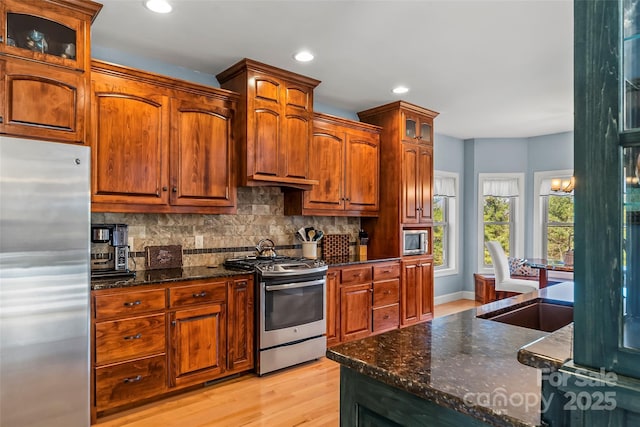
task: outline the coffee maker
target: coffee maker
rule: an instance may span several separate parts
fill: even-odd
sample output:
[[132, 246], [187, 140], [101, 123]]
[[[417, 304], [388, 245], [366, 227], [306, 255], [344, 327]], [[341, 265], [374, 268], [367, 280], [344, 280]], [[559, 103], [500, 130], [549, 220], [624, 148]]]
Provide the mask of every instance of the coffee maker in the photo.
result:
[[102, 278], [126, 276], [135, 276], [135, 271], [130, 271], [128, 268], [129, 248], [128, 243], [128, 226], [125, 224], [92, 224], [91, 229], [91, 239], [92, 243], [101, 244], [106, 244], [107, 252], [107, 258], [92, 260], [91, 273], [92, 278]]

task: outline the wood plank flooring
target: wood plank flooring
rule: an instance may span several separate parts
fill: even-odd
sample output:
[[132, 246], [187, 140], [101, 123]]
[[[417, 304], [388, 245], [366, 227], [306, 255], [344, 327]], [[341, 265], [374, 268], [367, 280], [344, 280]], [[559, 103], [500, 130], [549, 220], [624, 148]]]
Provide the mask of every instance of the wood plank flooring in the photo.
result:
[[[260, 377], [252, 374], [186, 393], [100, 419], [94, 427], [230, 427], [248, 426], [291, 427], [297, 426], [312, 427], [339, 426], [339, 364], [325, 358], [322, 359]], [[460, 300], [435, 306], [435, 316], [439, 317], [474, 307], [478, 304], [470, 300]]]

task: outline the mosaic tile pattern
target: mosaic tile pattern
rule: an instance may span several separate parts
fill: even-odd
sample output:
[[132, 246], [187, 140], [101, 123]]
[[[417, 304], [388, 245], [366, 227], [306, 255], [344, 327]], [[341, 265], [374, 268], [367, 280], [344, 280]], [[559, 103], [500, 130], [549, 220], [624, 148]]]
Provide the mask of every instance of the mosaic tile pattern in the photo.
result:
[[327, 234], [323, 239], [323, 243], [322, 247], [323, 255], [326, 258], [342, 257], [350, 255], [350, 234]]
[[[225, 258], [255, 254], [255, 246], [261, 238], [270, 238], [275, 242], [278, 255], [301, 256], [301, 246], [299, 241], [295, 239], [295, 231], [302, 227], [312, 226], [326, 234], [341, 234], [349, 236], [349, 241], [355, 241], [360, 228], [360, 219], [347, 217], [324, 217], [284, 216], [284, 197], [279, 187], [240, 187], [238, 191], [238, 207], [236, 215], [170, 214], [92, 213], [92, 223], [124, 223], [129, 225], [130, 269], [141, 269], [145, 266], [144, 246], [179, 245], [183, 246], [183, 263], [184, 267], [215, 265], [221, 265]], [[92, 258], [101, 258], [107, 249], [104, 244], [92, 244]]]

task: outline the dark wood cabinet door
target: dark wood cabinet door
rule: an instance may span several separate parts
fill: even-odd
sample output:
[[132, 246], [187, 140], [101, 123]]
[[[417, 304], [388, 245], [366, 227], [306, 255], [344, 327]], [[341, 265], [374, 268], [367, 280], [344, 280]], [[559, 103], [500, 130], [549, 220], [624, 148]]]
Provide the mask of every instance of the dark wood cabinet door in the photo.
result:
[[400, 309], [401, 325], [403, 326], [415, 323], [419, 321], [421, 308], [420, 291], [421, 277], [420, 264], [420, 260], [411, 260], [409, 261], [402, 261], [401, 300], [400, 298], [401, 305]]
[[231, 135], [231, 111], [223, 106], [224, 102], [186, 94], [179, 94], [180, 98], [171, 100], [171, 140], [170, 144], [171, 172], [170, 204], [182, 206], [210, 206], [231, 207], [235, 205], [236, 187], [233, 172], [232, 159], [233, 142]]
[[433, 313], [434, 298], [433, 291], [433, 259], [425, 258], [420, 260], [419, 266], [420, 270], [419, 276], [420, 280], [419, 292], [420, 296], [420, 307], [419, 320], [423, 321], [433, 319]]
[[326, 331], [327, 345], [330, 346], [336, 344], [340, 341], [340, 323], [339, 300], [339, 270], [328, 270], [326, 278], [326, 314], [327, 322]]
[[378, 211], [379, 171], [380, 154], [379, 137], [373, 134], [363, 132], [349, 131], [346, 138], [345, 191], [346, 200], [345, 209], [355, 211]]
[[85, 131], [88, 118], [88, 100], [86, 92], [87, 82], [85, 73], [57, 68], [47, 65], [15, 59], [0, 61], [0, 83], [4, 89], [0, 95], [0, 133], [64, 142], [85, 143], [86, 137]]
[[419, 180], [420, 147], [415, 144], [410, 144], [402, 143], [402, 170], [401, 199], [402, 223], [407, 224], [414, 224], [419, 222], [420, 189]]
[[212, 304], [190, 309], [178, 310], [169, 314], [170, 322], [170, 385], [174, 387], [204, 382], [220, 376], [225, 370], [226, 338], [225, 330], [226, 326], [225, 304]]
[[433, 151], [431, 147], [421, 147], [419, 150], [417, 185], [419, 194], [418, 197], [417, 215], [419, 223], [430, 223], [432, 220], [432, 188], [433, 166]]
[[92, 202], [97, 203], [137, 203], [149, 205], [169, 204], [168, 162], [169, 118], [168, 98], [156, 87], [118, 77], [110, 76], [93, 72], [92, 107], [93, 129], [91, 141], [92, 151]]
[[279, 175], [286, 178], [305, 179], [309, 178], [310, 160], [310, 154], [309, 145], [312, 134], [311, 89], [287, 82], [281, 103], [283, 107], [282, 115], [281, 144], [281, 158], [279, 164], [280, 168]]
[[371, 334], [372, 326], [372, 290], [371, 283], [363, 284], [342, 286], [340, 290], [340, 305], [341, 309], [340, 318], [340, 324], [341, 342], [362, 338]]
[[345, 143], [343, 131], [333, 129], [329, 126], [315, 127], [309, 148], [313, 155], [313, 165], [310, 169], [309, 178], [320, 181], [318, 185], [313, 186], [311, 190], [304, 193], [304, 208], [308, 209], [329, 210], [343, 210], [345, 205], [344, 194], [344, 151]]
[[227, 352], [227, 365], [229, 371], [242, 371], [252, 369], [254, 365], [253, 347], [255, 318], [254, 311], [254, 286], [253, 279], [237, 279], [229, 281], [227, 297], [228, 305]]

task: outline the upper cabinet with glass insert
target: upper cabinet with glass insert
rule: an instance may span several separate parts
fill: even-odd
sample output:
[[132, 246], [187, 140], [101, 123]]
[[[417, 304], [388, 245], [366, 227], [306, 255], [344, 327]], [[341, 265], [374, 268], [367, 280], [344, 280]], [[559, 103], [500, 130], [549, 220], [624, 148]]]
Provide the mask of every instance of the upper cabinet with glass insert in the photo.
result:
[[0, 93], [0, 134], [12, 135], [46, 140], [84, 144], [87, 140], [89, 116], [90, 54], [90, 24], [103, 5], [86, 0], [1, 0], [0, 5], [0, 85], [4, 89]]
[[14, 56], [34, 60], [78, 70], [86, 70], [90, 59], [89, 50], [89, 35], [91, 22], [101, 8], [99, 4], [88, 1], [28, 1], [4, 0], [2, 4], [2, 20], [0, 24], [2, 31], [0, 49], [1, 54]]
[[423, 116], [409, 112], [402, 112], [402, 124], [404, 129], [403, 134], [403, 141], [408, 142], [416, 142], [420, 143], [431, 144], [433, 139], [433, 118]]

